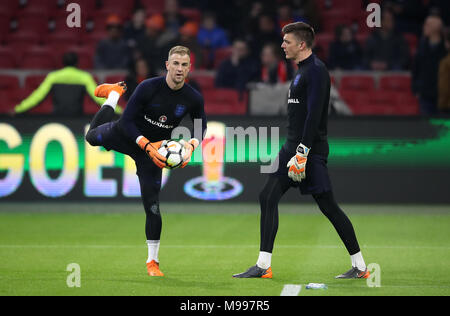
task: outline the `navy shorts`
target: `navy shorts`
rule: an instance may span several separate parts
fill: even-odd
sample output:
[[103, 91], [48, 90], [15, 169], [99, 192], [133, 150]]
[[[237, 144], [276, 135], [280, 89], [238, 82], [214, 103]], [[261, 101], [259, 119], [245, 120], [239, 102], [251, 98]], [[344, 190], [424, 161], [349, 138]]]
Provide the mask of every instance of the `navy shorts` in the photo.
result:
[[135, 162], [139, 179], [141, 185], [149, 185], [159, 190], [161, 185], [162, 169], [156, 166], [153, 162], [142, 149], [140, 149], [138, 145], [123, 134], [116, 124], [116, 122], [110, 122], [99, 126], [91, 130], [94, 135], [91, 139], [94, 138], [96, 146], [102, 146], [107, 150], [113, 150], [122, 153], [131, 157]]
[[270, 175], [271, 176], [279, 177], [288, 182], [293, 187], [298, 187], [302, 195], [303, 194], [318, 194], [331, 191], [332, 189], [331, 183], [328, 172], [327, 163], [327, 156], [316, 154], [309, 154], [306, 165], [306, 178], [299, 183], [294, 181], [288, 177], [288, 170], [287, 165], [290, 160], [296, 153], [289, 151], [283, 146], [278, 155], [274, 164], [275, 167], [278, 166]]

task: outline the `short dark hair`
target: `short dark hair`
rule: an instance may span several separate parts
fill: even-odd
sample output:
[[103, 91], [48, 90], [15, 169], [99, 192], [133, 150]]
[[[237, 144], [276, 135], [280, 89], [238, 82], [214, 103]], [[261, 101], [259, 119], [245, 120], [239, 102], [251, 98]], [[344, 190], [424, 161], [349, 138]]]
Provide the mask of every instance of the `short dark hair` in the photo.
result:
[[72, 52], [68, 52], [63, 55], [63, 65], [66, 67], [76, 67], [78, 64], [78, 56], [76, 53]]
[[312, 48], [312, 47], [314, 43], [315, 36], [315, 32], [313, 28], [308, 24], [303, 22], [295, 22], [293, 23], [287, 24], [287, 25], [283, 27], [282, 32], [285, 34], [293, 33], [296, 38], [300, 40], [305, 42], [308, 48]]

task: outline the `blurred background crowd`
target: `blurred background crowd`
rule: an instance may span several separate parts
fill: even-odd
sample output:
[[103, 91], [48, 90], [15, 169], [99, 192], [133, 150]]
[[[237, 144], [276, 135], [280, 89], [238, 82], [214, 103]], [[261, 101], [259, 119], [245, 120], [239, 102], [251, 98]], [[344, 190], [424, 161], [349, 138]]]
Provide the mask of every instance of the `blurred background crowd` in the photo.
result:
[[[60, 86], [70, 84], [81, 87], [80, 115], [95, 113], [101, 102], [92, 97], [93, 82], [114, 82], [125, 80], [130, 89], [120, 105], [124, 106], [138, 84], [145, 79], [164, 74], [168, 50], [175, 45], [184, 45], [191, 49], [192, 71], [188, 81], [203, 93], [207, 113], [218, 115], [241, 115], [282, 114], [285, 89], [296, 70], [296, 65], [286, 60], [280, 47], [282, 40], [281, 28], [290, 22], [303, 21], [312, 25], [316, 32], [315, 53], [326, 63], [332, 74], [332, 113], [347, 115], [431, 115], [444, 114], [450, 112], [450, 41], [448, 29], [450, 25], [450, 1], [446, 0], [255, 0], [251, 1], [237, 0], [218, 1], [196, 0], [1, 0], [0, 5], [0, 113], [23, 113], [46, 114], [55, 113], [55, 103], [64, 103], [69, 93], [56, 92]], [[367, 4], [375, 2], [381, 5], [381, 28], [367, 27]], [[73, 2], [81, 6], [81, 28], [67, 27], [67, 5]], [[272, 103], [263, 104], [268, 90], [282, 98], [279, 106]], [[68, 69], [77, 70], [76, 74], [63, 71]]]

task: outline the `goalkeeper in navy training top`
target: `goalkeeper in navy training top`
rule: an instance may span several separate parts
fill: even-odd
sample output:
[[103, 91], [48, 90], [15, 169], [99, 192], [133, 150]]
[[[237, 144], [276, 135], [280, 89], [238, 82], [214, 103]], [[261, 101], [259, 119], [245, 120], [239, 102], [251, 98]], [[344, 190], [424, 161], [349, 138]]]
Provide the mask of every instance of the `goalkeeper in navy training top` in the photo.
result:
[[362, 256], [353, 227], [349, 219], [339, 207], [334, 198], [327, 168], [327, 159], [329, 152], [329, 147], [327, 139], [327, 125], [330, 90], [330, 77], [325, 65], [313, 54], [311, 49], [314, 42], [315, 33], [312, 27], [302, 22], [287, 24], [283, 29], [284, 34], [282, 46], [287, 58], [294, 61], [298, 64], [298, 70], [289, 88], [288, 103], [288, 136], [286, 142], [280, 151], [274, 165], [276, 169], [270, 175], [259, 197], [261, 210], [261, 236], [260, 253], [256, 265], [244, 272], [233, 276], [237, 278], [272, 278], [271, 258], [278, 226], [278, 204], [282, 196], [292, 187], [297, 187], [302, 194], [311, 194], [322, 212], [333, 224], [351, 257], [352, 268], [347, 272], [336, 277], [345, 279], [354, 278], [368, 278], [369, 274]]
[[114, 110], [121, 95], [126, 91], [125, 83], [109, 84], [104, 84], [97, 87], [94, 95], [108, 99], [94, 117], [86, 136], [88, 143], [93, 146], [102, 146], [108, 150], [113, 150], [128, 155], [135, 160], [146, 217], [145, 229], [148, 247], [147, 273], [151, 276], [164, 276], [159, 267], [158, 255], [162, 223], [159, 205], [159, 194], [161, 186], [162, 170], [166, 165], [166, 158], [159, 154], [158, 150], [165, 139], [170, 139], [173, 129], [179, 125], [184, 116], [189, 114], [192, 120], [198, 119], [202, 120], [202, 135], [197, 138], [193, 138], [188, 141], [179, 141], [186, 148], [186, 153], [183, 159], [182, 169], [186, 166], [190, 160], [193, 152], [198, 146], [206, 131], [207, 122], [204, 111], [204, 103], [202, 95], [185, 82], [191, 66], [189, 49], [182, 46], [175, 46], [170, 50], [168, 59], [166, 63], [167, 75], [146, 80], [139, 84], [131, 97], [123, 114], [119, 120], [113, 122]]

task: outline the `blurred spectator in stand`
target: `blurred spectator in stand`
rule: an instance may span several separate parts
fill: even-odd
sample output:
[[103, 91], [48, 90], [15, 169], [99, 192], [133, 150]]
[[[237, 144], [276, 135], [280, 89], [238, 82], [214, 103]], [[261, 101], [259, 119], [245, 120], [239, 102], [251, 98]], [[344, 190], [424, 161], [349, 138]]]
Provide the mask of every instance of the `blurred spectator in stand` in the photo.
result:
[[305, 22], [309, 24], [314, 28], [316, 32], [320, 30], [321, 25], [320, 24], [320, 18], [319, 11], [316, 0], [293, 0], [289, 2], [291, 2], [293, 7], [293, 17], [295, 21], [300, 21]]
[[260, 81], [269, 84], [283, 83], [291, 79], [292, 77], [293, 70], [290, 63], [288, 63], [282, 58], [279, 45], [274, 43], [269, 43], [264, 46], [261, 55], [261, 70]]
[[426, 7], [423, 0], [387, 0], [389, 1], [384, 1], [383, 6], [393, 12], [395, 16], [396, 25], [396, 29], [402, 33], [413, 33], [419, 37], [421, 33], [421, 25], [423, 25], [424, 20], [426, 16]]
[[[53, 114], [60, 116], [69, 116], [71, 117], [83, 115], [83, 106], [85, 94], [88, 94], [97, 104], [102, 105], [105, 100], [95, 97], [94, 92], [97, 84], [90, 73], [77, 68], [78, 62], [78, 56], [74, 53], [69, 52], [63, 55], [63, 68], [49, 73], [39, 87], [35, 90], [25, 99], [12, 110], [11, 114], [13, 115], [25, 112], [40, 104], [47, 96], [50, 92], [52, 94], [53, 108]], [[116, 106], [116, 112], [121, 113], [122, 109]]]
[[249, 40], [250, 48], [252, 55], [255, 59], [259, 59], [262, 48], [265, 44], [270, 43], [280, 43], [281, 46], [282, 39], [280, 31], [278, 28], [274, 18], [270, 14], [264, 13], [259, 16], [258, 21], [258, 29], [256, 33], [252, 34]]
[[241, 20], [241, 28], [245, 34], [246, 35], [251, 35], [255, 34], [258, 30], [258, 21], [261, 14], [263, 13], [264, 9], [263, 3], [260, 1], [254, 1], [256, 2], [251, 2], [246, 4], [251, 6], [244, 8], [248, 10], [249, 13], [247, 18]]
[[366, 42], [365, 53], [365, 65], [368, 69], [377, 71], [398, 70], [403, 70], [407, 68], [409, 61], [409, 48], [407, 43], [403, 36], [395, 30], [395, 24], [393, 12], [385, 9], [382, 13], [381, 28], [374, 30]]
[[450, 30], [447, 30], [445, 37], [445, 44], [447, 51], [447, 55], [441, 62], [439, 67], [438, 84], [439, 91], [438, 106], [440, 112], [450, 114]]
[[146, 31], [145, 35], [139, 38], [137, 44], [137, 49], [140, 53], [141, 57], [145, 59], [150, 69], [156, 73], [162, 73], [165, 69], [165, 57], [163, 52], [165, 51], [164, 43], [161, 39], [161, 35], [163, 31], [165, 26], [165, 22], [163, 16], [159, 14], [155, 14], [146, 20]]
[[208, 50], [208, 65], [213, 63], [214, 54], [216, 49], [226, 47], [230, 45], [225, 30], [220, 27], [216, 24], [216, 18], [213, 12], [208, 12], [203, 15], [203, 19], [202, 24], [198, 32], [197, 38], [198, 42], [203, 48]]
[[328, 61], [328, 65], [329, 69], [336, 70], [356, 70], [361, 68], [361, 64], [362, 50], [358, 42], [354, 39], [352, 31], [349, 26], [341, 25], [336, 28], [335, 35], [335, 39], [330, 45]]
[[102, 40], [98, 43], [94, 60], [94, 65], [96, 69], [127, 69], [131, 60], [130, 51], [126, 42], [122, 36], [122, 23], [120, 18], [116, 15], [112, 15], [107, 18], [106, 28], [107, 26], [107, 38]]
[[178, 0], [165, 0], [165, 7], [163, 15], [165, 22], [165, 31], [162, 35], [166, 42], [172, 41], [178, 37], [178, 31], [181, 26], [187, 21], [186, 17], [179, 13]]
[[197, 22], [187, 22], [179, 29], [180, 37], [178, 41], [179, 45], [185, 46], [190, 49], [191, 53], [191, 58], [192, 70], [201, 68], [203, 64], [203, 51], [200, 45], [197, 40], [198, 29], [199, 29]]
[[232, 54], [230, 58], [222, 62], [217, 72], [215, 83], [216, 87], [227, 88], [232, 88], [242, 92], [246, 89], [246, 85], [251, 81], [256, 81], [258, 77], [258, 63], [250, 55], [248, 45], [244, 40], [237, 39], [233, 42], [232, 49]]
[[446, 26], [450, 26], [450, 1], [448, 0], [430, 0], [429, 3], [430, 10], [429, 14], [435, 14], [441, 16], [441, 17], [443, 21]]
[[131, 20], [127, 22], [124, 28], [124, 37], [128, 45], [133, 48], [136, 46], [137, 40], [141, 37], [145, 35], [146, 27], [145, 28], [146, 13], [145, 9], [139, 6], [134, 12]]
[[422, 114], [428, 115], [437, 113], [438, 93], [438, 77], [439, 63], [447, 54], [443, 38], [443, 25], [442, 20], [439, 16], [431, 15], [425, 21], [423, 28], [423, 36], [421, 40], [414, 60], [412, 74], [412, 90], [419, 97], [420, 110]]
[[278, 13], [277, 17], [278, 27], [281, 31], [283, 27], [288, 24], [295, 22], [295, 21], [292, 15], [292, 7], [288, 4], [283, 4], [278, 7]]
[[130, 73], [126, 76], [125, 82], [127, 86], [127, 89], [125, 93], [125, 99], [128, 100], [131, 96], [138, 85], [143, 81], [154, 76], [149, 68], [148, 64], [144, 58], [140, 58], [136, 60], [134, 67]]

